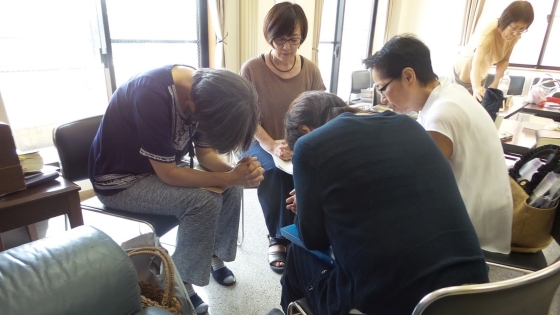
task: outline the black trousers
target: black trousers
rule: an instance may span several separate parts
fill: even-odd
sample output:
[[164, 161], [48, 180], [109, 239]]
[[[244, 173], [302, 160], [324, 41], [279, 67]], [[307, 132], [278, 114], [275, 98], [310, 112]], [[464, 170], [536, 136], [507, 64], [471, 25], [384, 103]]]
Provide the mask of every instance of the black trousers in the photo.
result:
[[286, 315], [288, 306], [292, 302], [305, 297], [309, 306], [314, 314], [329, 314], [329, 304], [336, 302], [329, 298], [329, 293], [328, 280], [333, 268], [333, 267], [325, 263], [306, 250], [296, 245], [292, 244], [289, 248], [284, 272], [281, 281], [282, 286], [281, 305]]
[[282, 243], [289, 244], [280, 233], [280, 228], [294, 223], [294, 213], [286, 208], [287, 204], [286, 199], [291, 196], [288, 194], [294, 189], [293, 176], [281, 170], [275, 166], [274, 161], [270, 154], [261, 147], [259, 143], [255, 141], [247, 152], [245, 152], [241, 155], [248, 155], [256, 157], [265, 171], [263, 175], [264, 179], [257, 188], [257, 194], [263, 213], [269, 234], [274, 237], [279, 238]]

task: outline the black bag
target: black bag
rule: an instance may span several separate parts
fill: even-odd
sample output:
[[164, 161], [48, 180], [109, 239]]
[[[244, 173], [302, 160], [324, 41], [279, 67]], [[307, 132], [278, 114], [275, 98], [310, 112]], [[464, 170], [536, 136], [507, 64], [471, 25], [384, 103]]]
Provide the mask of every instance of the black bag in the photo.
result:
[[520, 158], [508, 172], [509, 172], [510, 177], [516, 181], [520, 178], [519, 172], [522, 166], [532, 159], [537, 158], [546, 159], [547, 162], [542, 166], [538, 168], [537, 172], [534, 173], [531, 179], [520, 182], [519, 185], [524, 189], [526, 193], [530, 195], [533, 191], [540, 183], [548, 173], [552, 171], [558, 173], [560, 172], [560, 146], [549, 144], [530, 150]]

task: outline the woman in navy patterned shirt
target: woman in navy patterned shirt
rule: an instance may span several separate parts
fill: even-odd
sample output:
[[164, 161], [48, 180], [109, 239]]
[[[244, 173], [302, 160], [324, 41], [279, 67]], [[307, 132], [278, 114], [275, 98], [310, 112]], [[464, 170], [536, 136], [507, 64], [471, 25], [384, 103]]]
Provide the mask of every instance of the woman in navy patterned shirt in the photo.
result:
[[[257, 95], [250, 82], [236, 74], [227, 70], [201, 69], [178, 65], [170, 65], [136, 75], [118, 88], [112, 97], [91, 148], [89, 162], [89, 176], [98, 197], [105, 205], [117, 209], [139, 213], [169, 215], [175, 215], [180, 221], [177, 236], [176, 249], [172, 257], [186, 286], [197, 313], [204, 313], [208, 307], [193, 290], [191, 283], [200, 286], [208, 285], [210, 270], [215, 280], [223, 285], [234, 285], [235, 277], [222, 261], [234, 261], [236, 254], [236, 244], [242, 186], [257, 186], [263, 178], [264, 172], [256, 158], [246, 157], [234, 166], [229, 165], [219, 154], [249, 147], [258, 124]], [[178, 163], [188, 152], [191, 156], [196, 153], [198, 163], [210, 172], [204, 172], [186, 167], [178, 167]], [[226, 190], [220, 194], [201, 187], [216, 186]]]

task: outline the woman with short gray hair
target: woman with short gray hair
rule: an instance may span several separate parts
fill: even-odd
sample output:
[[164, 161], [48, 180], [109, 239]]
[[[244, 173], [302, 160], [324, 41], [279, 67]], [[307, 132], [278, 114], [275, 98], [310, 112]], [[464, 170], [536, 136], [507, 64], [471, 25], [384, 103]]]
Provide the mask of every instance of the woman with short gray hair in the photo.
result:
[[[235, 260], [242, 186], [257, 186], [262, 180], [264, 171], [256, 159], [249, 157], [242, 159], [235, 165], [230, 165], [217, 154], [247, 149], [250, 145], [258, 123], [257, 94], [249, 81], [228, 70], [200, 69], [179, 65], [169, 65], [136, 75], [120, 86], [112, 96], [90, 151], [89, 166], [89, 176], [96, 194], [103, 203], [111, 208], [138, 213], [165, 215], [174, 215], [179, 221], [176, 248], [172, 257], [198, 314], [206, 313], [208, 306], [193, 290], [192, 285], [205, 286], [209, 281], [209, 270], [216, 281], [226, 287], [236, 283], [234, 275], [222, 262]], [[195, 153], [199, 164], [209, 171], [203, 172], [192, 168]], [[188, 153], [190, 157], [190, 167], [180, 167], [181, 159]], [[212, 186], [223, 189], [221, 194], [203, 188]]]

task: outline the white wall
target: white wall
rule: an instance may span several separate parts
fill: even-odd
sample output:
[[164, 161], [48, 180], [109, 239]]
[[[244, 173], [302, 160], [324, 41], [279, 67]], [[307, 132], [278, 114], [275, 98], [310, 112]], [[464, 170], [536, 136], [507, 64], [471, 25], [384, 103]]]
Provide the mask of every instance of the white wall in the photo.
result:
[[448, 76], [452, 75], [452, 67], [459, 49], [466, 0], [392, 0], [389, 15], [388, 38], [404, 33], [414, 33], [430, 48], [433, 67], [437, 75], [444, 76]]

